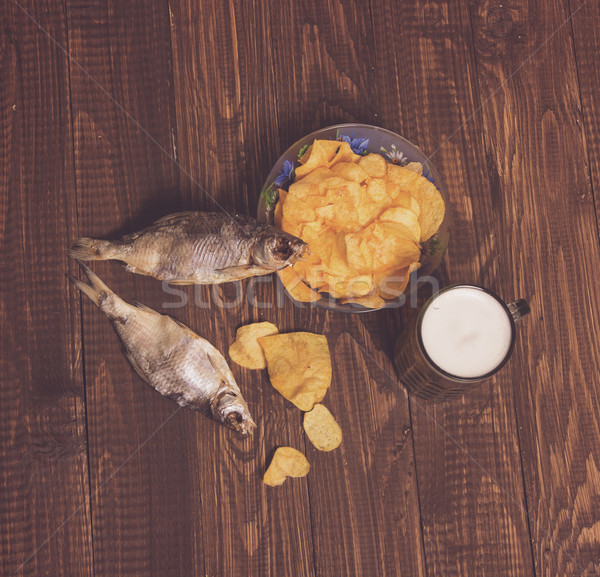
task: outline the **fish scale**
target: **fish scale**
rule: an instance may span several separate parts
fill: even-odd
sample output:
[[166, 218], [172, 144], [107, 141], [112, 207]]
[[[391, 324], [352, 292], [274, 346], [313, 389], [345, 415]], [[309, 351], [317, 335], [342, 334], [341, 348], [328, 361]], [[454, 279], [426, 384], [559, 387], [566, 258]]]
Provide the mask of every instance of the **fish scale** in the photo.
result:
[[256, 425], [251, 416], [248, 407], [225, 359], [213, 345], [179, 322], [166, 315], [162, 315], [142, 304], [132, 305], [124, 301], [117, 295], [89, 268], [80, 263], [89, 280], [89, 285], [78, 279], [70, 277], [77, 287], [89, 297], [109, 318], [122, 343], [129, 362], [142, 379], [163, 395], [175, 401], [181, 406], [196, 410], [245, 436], [252, 434]]
[[232, 216], [225, 213], [197, 212], [185, 212], [166, 216], [142, 231], [125, 236], [115, 241], [87, 238], [79, 238], [68, 253], [77, 260], [118, 260], [127, 264], [127, 270], [177, 284], [218, 284], [271, 273], [293, 264], [302, 258], [307, 251], [307, 244], [300, 239], [274, 227], [245, 216]]

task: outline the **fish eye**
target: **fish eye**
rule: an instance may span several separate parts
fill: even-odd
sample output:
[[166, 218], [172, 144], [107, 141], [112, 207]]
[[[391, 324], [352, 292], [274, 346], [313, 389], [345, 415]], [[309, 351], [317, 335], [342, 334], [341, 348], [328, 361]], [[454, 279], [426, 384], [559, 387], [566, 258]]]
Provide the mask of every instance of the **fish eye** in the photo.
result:
[[273, 256], [279, 260], [284, 261], [288, 260], [294, 253], [292, 248], [288, 239], [282, 238], [277, 238], [275, 242], [272, 250]]
[[228, 414], [227, 417], [228, 422], [233, 425], [238, 425], [242, 423], [243, 419], [242, 415], [238, 412], [235, 412], [235, 411]]

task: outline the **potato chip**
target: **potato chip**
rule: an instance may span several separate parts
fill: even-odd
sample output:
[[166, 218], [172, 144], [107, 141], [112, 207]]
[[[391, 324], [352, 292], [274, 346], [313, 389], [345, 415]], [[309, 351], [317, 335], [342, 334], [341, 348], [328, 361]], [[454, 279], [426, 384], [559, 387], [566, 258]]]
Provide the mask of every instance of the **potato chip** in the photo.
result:
[[[308, 243], [311, 253], [318, 258], [320, 262], [329, 262], [330, 257], [332, 250], [337, 238], [335, 231], [318, 221], [312, 223], [308, 223], [303, 227], [302, 234], [303, 240]], [[319, 213], [320, 209], [316, 209], [316, 213]], [[307, 257], [303, 260], [309, 260]]]
[[382, 308], [387, 303], [379, 296], [375, 294], [360, 297], [344, 299], [343, 302], [348, 303], [353, 303], [358, 304], [365, 307], [365, 308], [376, 309]]
[[[296, 179], [300, 179], [314, 169], [325, 166], [329, 166], [330, 162], [334, 157], [340, 147], [341, 143], [337, 141], [319, 140], [315, 140], [310, 148], [302, 158], [303, 164], [295, 169]], [[308, 155], [308, 159], [304, 160], [305, 155]]]
[[411, 162], [404, 166], [408, 170], [410, 170], [417, 173], [418, 174], [422, 175], [423, 171], [423, 165], [419, 162]]
[[410, 206], [410, 198], [411, 200], [410, 192], [402, 187], [399, 183], [386, 179], [386, 195], [393, 205], [398, 206], [409, 208]]
[[283, 205], [288, 192], [282, 189], [279, 189], [278, 194], [279, 195], [277, 203], [275, 205], [273, 216], [274, 224], [276, 227], [281, 228], [283, 216]]
[[386, 300], [393, 300], [398, 298], [403, 294], [407, 287], [412, 273], [420, 267], [420, 263], [416, 262], [398, 270], [381, 272], [373, 275], [373, 279], [378, 288], [379, 296]]
[[332, 173], [341, 178], [359, 183], [363, 182], [369, 177], [368, 173], [357, 164], [353, 162], [339, 162], [331, 167]]
[[410, 199], [410, 209], [417, 217], [417, 219], [420, 215], [420, 210], [421, 212], [420, 206], [416, 200], [416, 199], [411, 196]]
[[306, 200], [307, 197], [320, 194], [319, 184], [314, 182], [306, 182], [304, 180], [292, 183], [288, 188], [288, 192], [294, 196], [302, 200]]
[[[328, 178], [334, 177], [336, 175], [328, 168], [324, 166], [316, 169], [309, 173], [304, 177], [300, 180], [296, 179], [296, 181], [292, 184], [316, 184], [318, 185]], [[293, 185], [290, 185], [290, 190]]]
[[332, 176], [325, 179], [320, 182], [318, 186], [321, 193], [327, 192], [329, 189], [333, 189], [344, 186], [348, 184], [348, 180], [339, 176]]
[[352, 162], [356, 156], [347, 142], [338, 142], [339, 146], [335, 155], [331, 161], [330, 166], [332, 167], [336, 164], [342, 162]]
[[284, 287], [293, 299], [299, 302], [313, 302], [318, 301], [321, 297], [319, 293], [313, 290], [303, 282], [301, 278], [295, 270], [290, 266], [280, 269], [277, 273]]
[[278, 328], [273, 324], [269, 322], [260, 322], [243, 326], [238, 329], [236, 333], [236, 339], [229, 348], [229, 355], [232, 360], [241, 366], [250, 369], [262, 369], [266, 368], [266, 360], [262, 349], [257, 340], [258, 338], [279, 333]]
[[369, 178], [367, 182], [367, 193], [375, 203], [382, 204], [388, 199], [388, 194], [386, 188], [386, 181], [382, 178]]
[[282, 218], [291, 223], [296, 223], [313, 222], [315, 219], [315, 213], [313, 209], [302, 200], [295, 196], [290, 194], [288, 194], [283, 205], [283, 209]]
[[294, 264], [293, 267], [299, 276], [304, 279], [309, 286], [317, 289], [321, 288], [325, 283], [324, 274], [325, 266], [314, 254], [312, 256]]
[[278, 447], [275, 451], [272, 460], [263, 477], [263, 482], [270, 486], [279, 486], [285, 481], [287, 477], [303, 477], [307, 475], [310, 468], [310, 464], [304, 455], [299, 451], [291, 447]]
[[345, 236], [347, 260], [349, 266], [358, 273], [368, 273], [373, 270], [373, 258], [367, 243], [357, 234], [348, 234]]
[[316, 404], [310, 412], [305, 413], [303, 421], [303, 427], [307, 436], [313, 445], [320, 451], [331, 451], [338, 447], [342, 440], [342, 430], [329, 410], [323, 404]]
[[358, 165], [370, 175], [368, 176], [376, 177], [380, 177], [386, 176], [388, 164], [383, 157], [378, 154], [371, 153], [361, 157], [358, 161]]
[[380, 219], [382, 221], [389, 221], [398, 223], [404, 225], [411, 233], [411, 238], [417, 243], [420, 241], [421, 231], [417, 217], [410, 209], [399, 207], [395, 207], [386, 210], [381, 214]]
[[350, 278], [344, 275], [332, 275], [324, 272], [324, 277], [327, 285], [321, 288], [322, 292], [329, 292], [334, 298], [355, 297], [359, 297], [373, 292], [375, 288], [371, 275], [361, 275]]
[[276, 390], [300, 409], [307, 412], [312, 409], [314, 405], [323, 399], [330, 384], [332, 375], [331, 359], [326, 336], [305, 332], [294, 332], [263, 337], [259, 341], [266, 358], [269, 376], [271, 383]]
[[[317, 219], [320, 223], [331, 222], [334, 218], [335, 212], [335, 208], [333, 204], [326, 204], [325, 206], [315, 207], [315, 215]], [[325, 202], [329, 203], [329, 200], [326, 198], [324, 198]]]
[[291, 221], [285, 217], [284, 212], [284, 207], [286, 203], [284, 201], [281, 205], [281, 229], [297, 237], [301, 237], [302, 230], [305, 223], [303, 223], [296, 221], [293, 215], [294, 220]]
[[[310, 195], [305, 197], [305, 203], [309, 206], [314, 210], [318, 208], [326, 208], [330, 201], [325, 197], [319, 194], [320, 195]], [[314, 214], [318, 217], [317, 213]]]
[[326, 192], [326, 196], [330, 203], [342, 204], [345, 203], [356, 203], [359, 199], [361, 188], [360, 184], [354, 182], [336, 178], [324, 183], [327, 187]]
[[374, 270], [385, 270], [393, 268], [402, 268], [420, 259], [420, 249], [409, 230], [404, 225], [393, 222], [376, 222], [363, 229], [358, 235], [366, 243], [366, 248], [372, 256]]
[[330, 259], [327, 263], [328, 265], [328, 272], [331, 272], [332, 274], [348, 278], [354, 275], [352, 270], [349, 266], [347, 252], [346, 234], [345, 231], [340, 231], [336, 237], [336, 245], [333, 247]]
[[421, 228], [421, 242], [428, 240], [439, 228], [444, 218], [445, 212], [445, 206], [444, 201], [440, 193], [434, 184], [421, 175], [407, 169], [407, 168], [395, 165], [390, 165], [388, 173], [390, 180], [400, 185], [403, 189], [408, 190], [418, 203], [421, 211], [419, 217], [419, 221]]

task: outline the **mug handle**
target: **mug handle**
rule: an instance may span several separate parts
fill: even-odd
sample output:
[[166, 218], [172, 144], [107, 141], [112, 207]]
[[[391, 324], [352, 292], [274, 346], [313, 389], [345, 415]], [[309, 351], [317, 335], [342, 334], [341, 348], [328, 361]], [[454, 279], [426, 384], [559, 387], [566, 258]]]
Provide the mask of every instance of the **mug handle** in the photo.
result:
[[531, 312], [530, 306], [527, 301], [523, 299], [520, 299], [507, 304], [507, 307], [513, 318], [515, 322], [519, 320]]

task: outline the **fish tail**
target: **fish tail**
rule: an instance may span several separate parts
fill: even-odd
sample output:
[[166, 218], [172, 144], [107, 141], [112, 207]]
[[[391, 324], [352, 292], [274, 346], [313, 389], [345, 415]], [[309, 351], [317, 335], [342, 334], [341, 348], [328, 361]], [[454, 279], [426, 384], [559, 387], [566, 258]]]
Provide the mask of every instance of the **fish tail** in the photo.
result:
[[87, 276], [91, 284], [87, 284], [81, 280], [76, 278], [72, 275], [68, 275], [68, 278], [99, 307], [101, 306], [108, 296], [114, 294], [112, 290], [88, 267], [79, 261], [79, 264]]
[[111, 258], [111, 249], [113, 245], [112, 241], [94, 239], [86, 237], [84, 237], [75, 241], [74, 243], [68, 252], [69, 256], [78, 260], [105, 260]]

